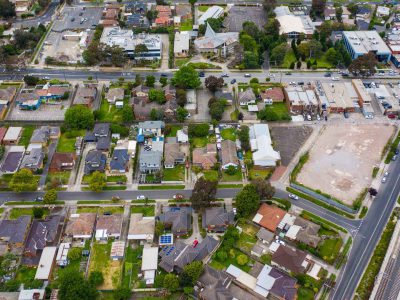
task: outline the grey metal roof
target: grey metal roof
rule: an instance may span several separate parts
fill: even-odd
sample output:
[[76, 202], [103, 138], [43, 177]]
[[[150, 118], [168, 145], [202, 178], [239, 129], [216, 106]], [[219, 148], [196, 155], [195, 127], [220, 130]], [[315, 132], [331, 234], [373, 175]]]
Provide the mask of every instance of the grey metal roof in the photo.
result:
[[110, 133], [110, 124], [108, 123], [96, 123], [93, 130], [93, 134], [97, 137], [105, 137], [109, 135]]
[[106, 155], [101, 152], [102, 151], [96, 150], [92, 150], [87, 153], [85, 161], [85, 171], [84, 169], [85, 174], [89, 174], [95, 171], [97, 171], [104, 172], [106, 164]]
[[162, 121], [146, 121], [144, 122], [140, 122], [138, 125], [138, 127], [143, 129], [143, 130], [160, 129], [164, 128], [165, 127], [165, 123]]
[[21, 164], [21, 168], [35, 169], [39, 168], [42, 164], [43, 163], [44, 155], [41, 148], [33, 148], [30, 152], [30, 153], [25, 155], [23, 159]]
[[233, 224], [234, 220], [234, 213], [232, 212], [228, 212], [222, 207], [211, 207], [213, 208], [208, 208], [206, 209], [202, 219], [202, 223], [203, 228], [206, 228], [211, 225], [217, 226]]
[[24, 152], [9, 152], [1, 168], [1, 171], [4, 172], [8, 173], [12, 173], [17, 171], [22, 159]]
[[111, 141], [111, 137], [109, 136], [101, 136], [103, 137], [99, 137], [97, 141], [96, 148], [98, 150], [108, 151], [110, 148]]
[[191, 226], [191, 221], [190, 210], [183, 207], [179, 209], [181, 210], [175, 211], [167, 211], [160, 215], [159, 218], [160, 221], [166, 223], [171, 224], [171, 230], [172, 230], [174, 234], [180, 233], [184, 233], [190, 230]]
[[262, 227], [258, 232], [256, 235], [258, 238], [269, 242], [273, 240], [274, 238], [274, 234], [268, 230]]
[[143, 166], [150, 166], [154, 165], [159, 166], [161, 165], [162, 157], [162, 152], [158, 151], [147, 151], [141, 150], [139, 158], [140, 165]]
[[126, 165], [129, 161], [129, 157], [128, 150], [126, 149], [115, 149], [112, 156], [112, 160], [110, 162], [110, 169], [113, 170], [122, 170], [126, 168]]

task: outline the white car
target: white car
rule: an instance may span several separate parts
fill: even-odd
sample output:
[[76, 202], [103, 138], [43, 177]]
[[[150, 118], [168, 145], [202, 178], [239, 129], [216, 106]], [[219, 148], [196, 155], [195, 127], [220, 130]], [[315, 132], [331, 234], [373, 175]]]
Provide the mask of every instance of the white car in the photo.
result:
[[332, 77], [332, 81], [339, 81], [339, 77]]
[[289, 194], [288, 196], [289, 198], [294, 200], [298, 200], [300, 198], [298, 196], [293, 194]]
[[138, 200], [144, 200], [147, 198], [143, 195], [139, 195], [135, 198]]
[[382, 183], [386, 183], [387, 179], [387, 177], [383, 177], [381, 181]]
[[384, 174], [384, 177], [388, 177], [389, 176], [389, 172], [387, 170]]
[[290, 85], [296, 85], [296, 82], [292, 81], [291, 80]]

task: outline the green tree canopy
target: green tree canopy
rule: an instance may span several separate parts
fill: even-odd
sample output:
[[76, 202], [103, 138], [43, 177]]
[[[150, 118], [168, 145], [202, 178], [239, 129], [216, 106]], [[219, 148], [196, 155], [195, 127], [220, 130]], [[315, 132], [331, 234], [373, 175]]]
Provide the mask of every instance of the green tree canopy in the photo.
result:
[[75, 299], [84, 300], [96, 300], [98, 293], [95, 287], [89, 284], [88, 282], [78, 270], [72, 269], [66, 269], [62, 274], [59, 279], [59, 291], [58, 295], [60, 300], [77, 300]]
[[95, 192], [100, 192], [106, 185], [106, 176], [105, 174], [98, 171], [95, 171], [91, 176], [89, 183], [89, 189]]
[[209, 206], [213, 199], [214, 201], [217, 190], [217, 181], [214, 181], [206, 180], [203, 176], [196, 181], [190, 200], [194, 209], [197, 210], [201, 208], [204, 208]]
[[168, 274], [164, 276], [163, 287], [168, 290], [168, 291], [173, 292], [177, 291], [179, 287], [179, 281], [176, 275], [171, 273]]
[[56, 202], [57, 198], [57, 190], [53, 189], [50, 189], [49, 191], [48, 189], [44, 195], [43, 203], [44, 202], [46, 204], [52, 204]]
[[155, 88], [149, 90], [149, 92], [148, 97], [149, 95], [149, 100], [153, 102], [153, 101], [158, 103], [161, 104], [165, 103], [166, 101], [165, 95], [163, 91], [162, 90], [154, 89]]
[[179, 106], [176, 111], [176, 117], [177, 121], [178, 121], [182, 123], [184, 122], [187, 117], [189, 113], [185, 108]]
[[272, 199], [275, 193], [275, 189], [269, 182], [264, 179], [266, 178], [257, 178], [253, 180], [252, 179], [251, 183], [256, 189], [257, 192], [261, 200], [262, 199]]
[[23, 168], [13, 174], [12, 178], [9, 184], [10, 189], [11, 189], [16, 192], [32, 191], [36, 191], [38, 186], [38, 181], [33, 174], [31, 170]]
[[260, 203], [260, 197], [257, 192], [255, 186], [250, 184], [251, 185], [247, 185], [236, 195], [235, 200], [236, 205], [237, 209], [237, 215], [240, 217], [247, 217], [254, 213], [258, 208]]
[[90, 273], [88, 280], [90, 284], [97, 287], [97, 286], [101, 285], [104, 281], [103, 273], [100, 271], [94, 271]]
[[65, 114], [65, 119], [64, 124], [66, 128], [71, 129], [91, 129], [94, 125], [94, 116], [92, 112], [88, 107], [80, 105], [76, 105], [67, 109], [66, 113]]
[[192, 66], [183, 66], [176, 72], [175, 73], [171, 81], [175, 86], [185, 89], [194, 89], [198, 88], [201, 84], [201, 82], [199, 78], [198, 73]]
[[182, 276], [184, 277], [185, 275], [190, 281], [191, 285], [195, 285], [197, 281], [201, 275], [204, 267], [202, 262], [200, 261], [193, 261], [193, 262], [185, 266], [183, 272]]

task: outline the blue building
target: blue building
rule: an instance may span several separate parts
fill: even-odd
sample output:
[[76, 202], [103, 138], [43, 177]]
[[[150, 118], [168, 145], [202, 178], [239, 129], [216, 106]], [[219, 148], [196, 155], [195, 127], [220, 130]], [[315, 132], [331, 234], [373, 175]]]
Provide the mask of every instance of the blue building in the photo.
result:
[[343, 38], [344, 44], [353, 59], [371, 52], [375, 54], [376, 58], [379, 62], [386, 63], [390, 62], [391, 56], [391, 52], [389, 48], [380, 36], [376, 31], [343, 31]]

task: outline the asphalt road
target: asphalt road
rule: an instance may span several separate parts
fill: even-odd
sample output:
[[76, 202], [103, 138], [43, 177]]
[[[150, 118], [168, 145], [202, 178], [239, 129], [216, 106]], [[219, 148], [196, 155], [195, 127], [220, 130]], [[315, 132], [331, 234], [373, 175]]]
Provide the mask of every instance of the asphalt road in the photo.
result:
[[19, 19], [14, 22], [17, 26], [27, 27], [38, 26], [40, 23], [43, 24], [47, 22], [50, 22], [55, 11], [59, 3], [57, 2], [51, 2], [46, 12], [42, 15], [36, 18], [24, 19]]
[[336, 286], [330, 296], [330, 299], [339, 300], [348, 300], [352, 299], [356, 289], [365, 269], [385, 227], [399, 196], [400, 190], [400, 163], [397, 161], [389, 167], [390, 174], [387, 182], [381, 186], [376, 197], [371, 206], [366, 217], [359, 223], [359, 229], [353, 240], [353, 245], [345, 267], [338, 278]]

